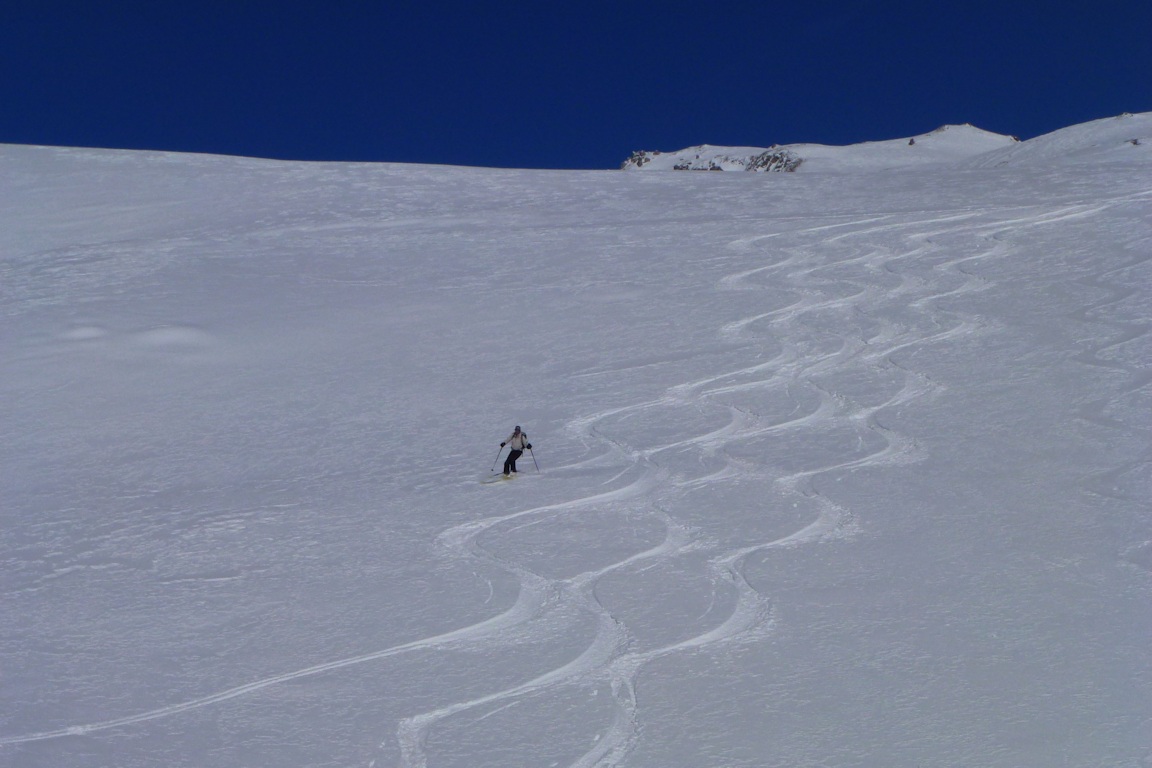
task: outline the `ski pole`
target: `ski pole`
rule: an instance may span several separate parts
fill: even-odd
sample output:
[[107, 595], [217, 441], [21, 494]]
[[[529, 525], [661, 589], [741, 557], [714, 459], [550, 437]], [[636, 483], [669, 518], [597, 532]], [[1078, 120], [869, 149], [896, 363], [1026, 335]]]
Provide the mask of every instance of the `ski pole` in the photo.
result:
[[540, 469], [538, 463], [535, 458], [534, 451], [530, 448], [529, 447], [529, 452], [532, 457], [538, 473], [540, 473]]
[[503, 444], [499, 449], [495, 460], [492, 466], [491, 471], [496, 471], [496, 466], [499, 461], [500, 456], [503, 450]]

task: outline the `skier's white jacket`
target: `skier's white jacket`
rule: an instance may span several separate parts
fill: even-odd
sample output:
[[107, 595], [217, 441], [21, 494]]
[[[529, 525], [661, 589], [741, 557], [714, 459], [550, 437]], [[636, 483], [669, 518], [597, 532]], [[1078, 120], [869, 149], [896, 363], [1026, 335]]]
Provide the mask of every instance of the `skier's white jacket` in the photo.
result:
[[518, 434], [514, 432], [503, 442], [511, 449], [523, 451], [527, 444], [527, 435], [523, 431]]

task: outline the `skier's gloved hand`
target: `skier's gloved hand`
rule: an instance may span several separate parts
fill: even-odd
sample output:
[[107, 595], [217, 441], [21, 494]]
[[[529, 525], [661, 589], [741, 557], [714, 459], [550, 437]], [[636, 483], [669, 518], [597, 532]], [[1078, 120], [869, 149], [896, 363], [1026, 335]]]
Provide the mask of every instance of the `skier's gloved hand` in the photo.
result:
[[530, 443], [526, 445], [526, 449], [529, 450], [533, 449], [532, 448], [532, 446]]
[[503, 447], [505, 447], [505, 443], [503, 442], [501, 442], [500, 445], [501, 449]]

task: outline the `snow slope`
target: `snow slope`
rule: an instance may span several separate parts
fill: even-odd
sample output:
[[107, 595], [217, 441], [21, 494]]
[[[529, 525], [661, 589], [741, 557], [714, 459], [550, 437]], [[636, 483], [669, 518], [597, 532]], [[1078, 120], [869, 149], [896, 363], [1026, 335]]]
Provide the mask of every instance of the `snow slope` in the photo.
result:
[[966, 165], [979, 168], [1020, 165], [1101, 163], [1106, 162], [1127, 165], [1152, 163], [1152, 113], [1120, 115], [1062, 129], [1019, 144], [1003, 148], [972, 158]]
[[[1152, 179], [1144, 162], [1074, 165], [1042, 161], [972, 169], [937, 165], [879, 174], [646, 174], [276, 162], [224, 157], [0, 146], [1, 475], [0, 765], [17, 767], [250, 766], [622, 766], [674, 768], [753, 766], [1143, 766], [1152, 763], [1152, 517], [1149, 513], [1152, 422]], [[515, 481], [482, 485], [512, 425], [523, 425], [535, 447]]]
[[1015, 138], [993, 133], [966, 124], [943, 126], [931, 132], [913, 137], [840, 146], [813, 144], [776, 145], [770, 148], [701, 146], [670, 152], [643, 151], [634, 153], [622, 166], [624, 170], [695, 170], [821, 172], [841, 172], [878, 171], [939, 164], [950, 164], [998, 150], [1007, 150], [1018, 143]]

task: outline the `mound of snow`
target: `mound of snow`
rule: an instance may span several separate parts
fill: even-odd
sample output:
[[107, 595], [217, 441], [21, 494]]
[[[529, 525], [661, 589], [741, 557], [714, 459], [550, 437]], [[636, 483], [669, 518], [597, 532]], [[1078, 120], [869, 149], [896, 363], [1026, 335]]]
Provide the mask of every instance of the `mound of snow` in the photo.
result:
[[997, 134], [966, 124], [944, 126], [931, 132], [908, 138], [862, 143], [844, 146], [813, 144], [774, 145], [768, 148], [746, 147], [725, 147], [702, 145], [673, 152], [641, 151], [635, 153], [621, 166], [626, 170], [720, 170], [804, 172], [875, 171], [933, 164], [950, 164], [1013, 146], [1018, 143], [1014, 137]]
[[1152, 112], [1122, 115], [1088, 122], [1061, 129], [1014, 145], [989, 152], [972, 159], [966, 166], [984, 168], [1001, 166], [1061, 163], [1152, 162]]

